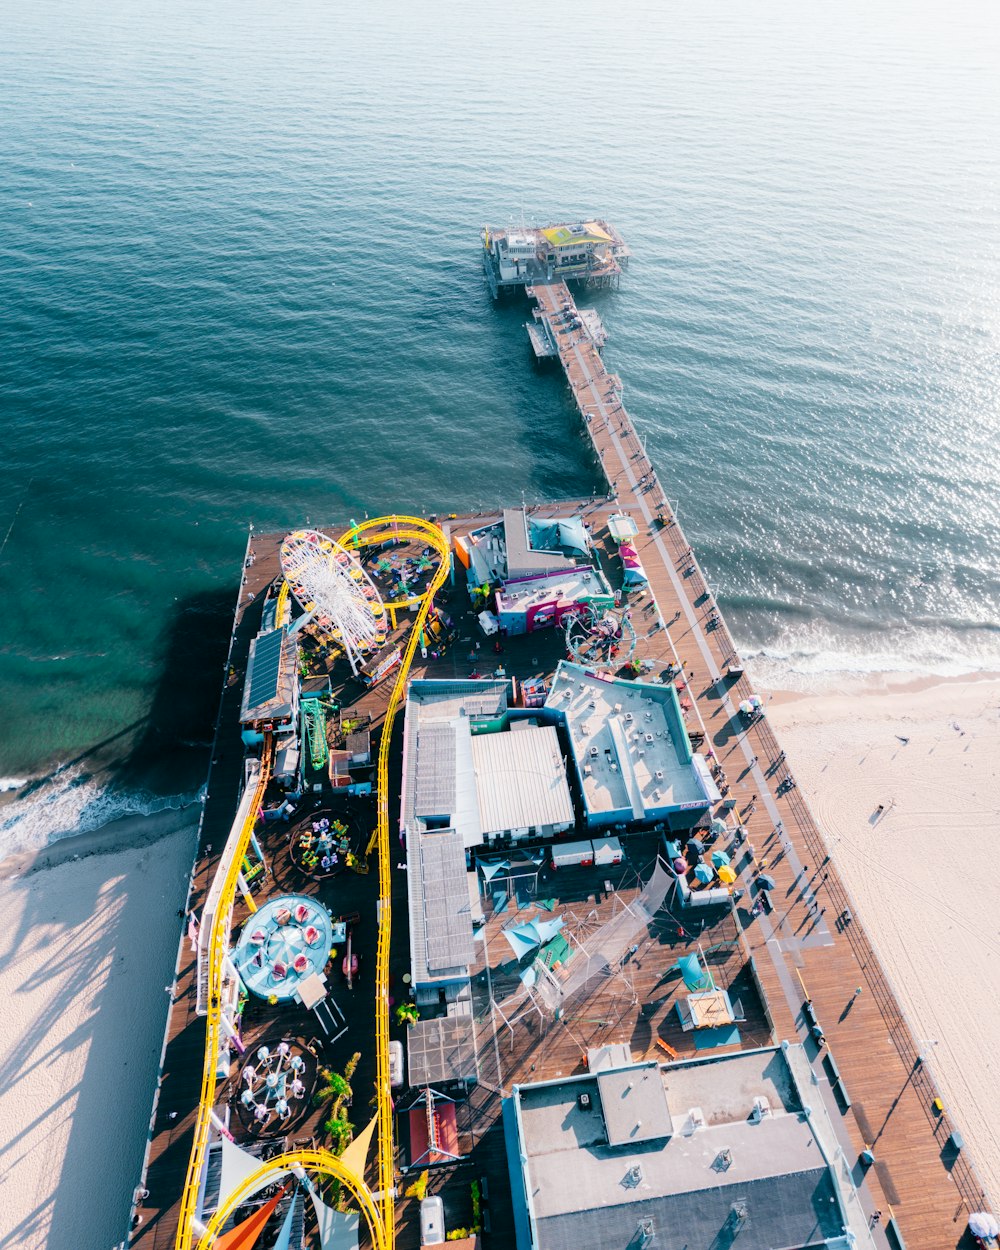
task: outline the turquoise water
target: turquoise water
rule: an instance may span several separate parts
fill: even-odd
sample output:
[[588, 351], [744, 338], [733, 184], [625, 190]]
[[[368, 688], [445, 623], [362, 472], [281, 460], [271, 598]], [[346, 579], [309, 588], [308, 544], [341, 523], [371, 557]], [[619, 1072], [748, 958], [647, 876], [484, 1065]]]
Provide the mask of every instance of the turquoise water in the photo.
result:
[[[0, 812], [0, 839], [11, 845], [197, 788], [247, 530], [399, 509], [438, 511], [588, 491], [597, 484], [559, 377], [530, 363], [520, 302], [491, 307], [478, 263], [480, 225], [601, 213], [618, 224], [635, 256], [619, 292], [594, 295], [612, 337], [605, 354], [744, 649], [777, 671], [999, 669], [1000, 322], [1000, 17], [995, 5], [720, 5], [532, 6], [237, 4], [151, 6], [42, 0], [6, 8], [0, 52], [0, 350], [4, 409], [0, 501], [2, 628], [0, 635], [0, 775], [15, 781], [64, 770]], [[108, 762], [132, 764], [116, 793], [94, 769]]]

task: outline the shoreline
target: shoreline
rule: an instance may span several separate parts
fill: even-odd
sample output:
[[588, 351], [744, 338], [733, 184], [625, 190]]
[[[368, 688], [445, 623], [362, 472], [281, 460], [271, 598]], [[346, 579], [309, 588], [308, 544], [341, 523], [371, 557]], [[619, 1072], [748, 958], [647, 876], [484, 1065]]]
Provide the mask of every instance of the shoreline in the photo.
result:
[[1000, 824], [1000, 676], [983, 674], [952, 678], [928, 677], [899, 682], [858, 682], [827, 692], [771, 691], [767, 712], [801, 790], [812, 809], [837, 868], [943, 1095], [948, 1113], [958, 1121], [985, 1188], [996, 1200], [1000, 1195], [1000, 1062], [993, 1056], [1000, 1025], [1000, 939], [994, 919], [1000, 909], [1000, 878], [980, 866], [990, 864]]
[[94, 829], [66, 835], [46, 846], [11, 852], [0, 861], [0, 883], [22, 879], [69, 862], [146, 848], [190, 825], [194, 817], [193, 809], [201, 810], [202, 805], [199, 799], [195, 798], [177, 807], [169, 807], [149, 814], [139, 813], [118, 817]]

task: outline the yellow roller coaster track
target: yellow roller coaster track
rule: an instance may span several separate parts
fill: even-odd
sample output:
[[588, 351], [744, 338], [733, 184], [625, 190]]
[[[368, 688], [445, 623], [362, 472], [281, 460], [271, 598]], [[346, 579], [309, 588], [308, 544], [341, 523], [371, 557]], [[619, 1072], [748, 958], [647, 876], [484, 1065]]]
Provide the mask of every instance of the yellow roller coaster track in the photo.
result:
[[[375, 986], [378, 1194], [373, 1193], [361, 1175], [352, 1172], [336, 1155], [324, 1150], [290, 1152], [268, 1161], [222, 1202], [198, 1242], [198, 1250], [209, 1250], [229, 1215], [248, 1196], [277, 1173], [295, 1166], [337, 1179], [352, 1192], [368, 1224], [375, 1250], [390, 1250], [394, 1243], [394, 1158], [388, 1048], [389, 1036], [388, 974], [391, 927], [391, 867], [389, 833], [389, 750], [394, 721], [405, 694], [408, 674], [433, 601], [451, 571], [448, 539], [436, 525], [417, 517], [392, 516], [367, 521], [346, 532], [338, 541], [345, 547], [378, 545], [392, 541], [421, 543], [436, 550], [441, 561], [424, 595], [391, 605], [398, 608], [420, 603], [387, 707], [380, 738], [377, 768], [377, 840], [379, 871], [379, 921]], [[239, 869], [270, 774], [272, 743], [267, 737], [254, 802], [240, 832], [239, 845], [227, 874], [210, 939], [209, 993], [202, 1089], [193, 1145], [182, 1196], [176, 1244], [177, 1250], [190, 1250], [195, 1238], [195, 1208], [207, 1149], [216, 1088], [215, 1061], [219, 1044], [223, 965], [229, 943], [229, 914], [236, 891]]]

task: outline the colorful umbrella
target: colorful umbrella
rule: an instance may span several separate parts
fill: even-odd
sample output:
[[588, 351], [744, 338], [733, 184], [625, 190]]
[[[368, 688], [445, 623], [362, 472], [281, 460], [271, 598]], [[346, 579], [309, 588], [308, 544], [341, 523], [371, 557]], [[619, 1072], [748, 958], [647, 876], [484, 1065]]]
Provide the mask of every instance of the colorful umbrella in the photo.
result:
[[713, 834], [720, 835], [726, 833], [728, 827], [725, 821], [721, 819], [714, 819], [711, 824], [711, 831]]
[[683, 875], [686, 875], [688, 868], [687, 862], [683, 858], [679, 857], [673, 861], [673, 867], [676, 873]]
[[697, 838], [690, 838], [687, 844], [688, 850], [697, 854], [701, 854], [704, 853], [705, 847], [703, 842]]
[[719, 868], [718, 872], [719, 880], [726, 884], [733, 884], [737, 878], [735, 871], [728, 865], [724, 865]]
[[717, 850], [712, 852], [711, 858], [712, 862], [715, 867], [720, 867], [724, 865], [729, 865], [730, 861], [730, 857], [725, 851]]
[[703, 863], [699, 863], [695, 868], [695, 877], [700, 881], [707, 884], [711, 881], [714, 875], [712, 869]]
[[762, 890], [772, 890], [776, 889], [776, 883], [772, 877], [765, 874], [758, 875], [757, 882], [758, 888]]

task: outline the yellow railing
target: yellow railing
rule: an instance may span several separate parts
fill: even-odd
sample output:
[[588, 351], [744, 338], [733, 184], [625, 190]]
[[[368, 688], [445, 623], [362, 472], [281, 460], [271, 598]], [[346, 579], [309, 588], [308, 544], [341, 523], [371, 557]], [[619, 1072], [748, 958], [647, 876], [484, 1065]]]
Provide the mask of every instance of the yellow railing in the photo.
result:
[[379, 544], [390, 540], [422, 542], [433, 547], [440, 556], [440, 563], [422, 599], [409, 636], [399, 671], [390, 696], [380, 737], [377, 770], [377, 836], [379, 867], [379, 901], [380, 917], [376, 967], [376, 1036], [379, 1180], [382, 1221], [389, 1247], [394, 1241], [394, 1155], [392, 1135], [392, 1111], [388, 1054], [389, 1032], [388, 978], [391, 929], [391, 851], [389, 837], [389, 756], [392, 727], [406, 690], [409, 670], [435, 596], [446, 581], [450, 570], [450, 550], [448, 540], [438, 527], [420, 518], [392, 517], [366, 522], [347, 532], [339, 540], [342, 546]]
[[[440, 557], [440, 564], [422, 597], [389, 700], [380, 738], [377, 768], [377, 838], [379, 865], [379, 926], [376, 963], [376, 1100], [378, 1123], [379, 1194], [377, 1201], [362, 1176], [354, 1173], [335, 1156], [324, 1150], [294, 1152], [268, 1161], [221, 1204], [198, 1243], [199, 1250], [209, 1250], [225, 1220], [244, 1197], [269, 1176], [295, 1163], [342, 1181], [355, 1196], [369, 1226], [375, 1250], [391, 1250], [394, 1240], [394, 1157], [388, 1047], [389, 1039], [388, 975], [391, 928], [391, 851], [389, 837], [389, 751], [393, 724], [405, 694], [409, 669], [434, 599], [450, 573], [449, 541], [438, 527], [419, 517], [386, 517], [364, 522], [348, 531], [339, 541], [344, 546], [374, 545], [390, 541], [416, 541], [432, 547]], [[270, 774], [272, 743], [267, 736], [254, 803], [240, 833], [240, 842], [224, 884], [210, 942], [209, 994], [203, 1079], [194, 1141], [182, 1196], [176, 1250], [190, 1250], [195, 1234], [195, 1210], [208, 1142], [216, 1086], [215, 1067], [219, 1041], [223, 967], [229, 943], [229, 917], [242, 860]]]
[[193, 1145], [182, 1196], [176, 1245], [185, 1248], [190, 1246], [201, 1172], [207, 1149], [216, 1084], [216, 1063], [219, 1044], [224, 962], [228, 948], [231, 910], [244, 855], [248, 846], [270, 775], [273, 747], [271, 736], [267, 734], [264, 739], [260, 769], [255, 788], [255, 794], [239, 833], [239, 839], [224, 881], [209, 940], [209, 958], [206, 1033], [202, 1085]]

